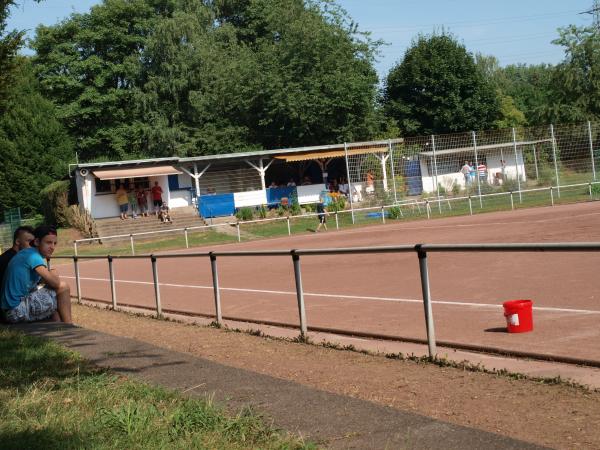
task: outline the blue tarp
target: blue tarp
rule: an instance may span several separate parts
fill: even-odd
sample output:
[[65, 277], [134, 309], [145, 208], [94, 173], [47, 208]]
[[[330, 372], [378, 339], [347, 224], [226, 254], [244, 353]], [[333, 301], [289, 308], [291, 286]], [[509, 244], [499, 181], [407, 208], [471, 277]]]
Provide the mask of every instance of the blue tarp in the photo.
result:
[[405, 167], [405, 172], [404, 176], [407, 178], [408, 195], [420, 195], [423, 190], [422, 182], [421, 173], [420, 161], [416, 160], [411, 160], [406, 162]]
[[201, 216], [207, 218], [233, 215], [235, 212], [234, 193], [228, 193], [230, 194], [209, 195], [205, 195], [198, 198], [199, 212]]
[[266, 189], [267, 197], [267, 201], [269, 205], [276, 205], [281, 202], [281, 198], [285, 197], [288, 198], [288, 204], [292, 204], [292, 199], [295, 195], [297, 198], [296, 187], [282, 187], [280, 188], [270, 188]]

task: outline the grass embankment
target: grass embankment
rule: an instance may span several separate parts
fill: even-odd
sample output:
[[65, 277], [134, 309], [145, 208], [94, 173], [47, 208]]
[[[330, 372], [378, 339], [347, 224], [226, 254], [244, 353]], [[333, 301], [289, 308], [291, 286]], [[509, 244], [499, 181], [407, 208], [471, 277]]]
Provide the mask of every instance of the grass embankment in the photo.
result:
[[1, 448], [28, 449], [55, 449], [92, 448], [97, 449], [154, 448], [285, 449], [314, 448], [277, 432], [249, 410], [241, 412], [235, 417], [230, 417], [208, 401], [185, 398], [177, 393], [124, 378], [105, 371], [94, 369], [78, 356], [53, 343], [6, 329], [0, 329], [0, 444]]

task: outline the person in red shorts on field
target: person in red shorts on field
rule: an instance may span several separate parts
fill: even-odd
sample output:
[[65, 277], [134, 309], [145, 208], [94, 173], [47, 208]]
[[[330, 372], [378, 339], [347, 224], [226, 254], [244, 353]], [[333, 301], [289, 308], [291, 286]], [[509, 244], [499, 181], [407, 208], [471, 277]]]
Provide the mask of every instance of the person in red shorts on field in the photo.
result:
[[153, 201], [154, 210], [157, 217], [158, 217], [159, 212], [163, 204], [162, 195], [163, 191], [158, 182], [157, 180], [154, 185], [151, 189], [151, 193]]

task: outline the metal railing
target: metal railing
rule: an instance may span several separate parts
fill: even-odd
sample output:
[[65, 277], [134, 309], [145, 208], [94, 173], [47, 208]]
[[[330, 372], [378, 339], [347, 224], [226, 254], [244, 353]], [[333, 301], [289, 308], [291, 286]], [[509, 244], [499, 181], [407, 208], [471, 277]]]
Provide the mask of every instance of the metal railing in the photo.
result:
[[[430, 281], [428, 265], [428, 253], [461, 252], [600, 252], [600, 242], [588, 243], [514, 243], [492, 244], [424, 244], [393, 246], [338, 248], [280, 250], [262, 251], [219, 251], [173, 254], [126, 256], [99, 255], [87, 256], [69, 256], [55, 257], [55, 259], [73, 259], [77, 302], [82, 302], [81, 279], [79, 269], [79, 260], [94, 259], [107, 259], [110, 281], [112, 309], [116, 309], [118, 305], [113, 264], [114, 259], [149, 259], [151, 262], [154, 292], [156, 316], [160, 318], [163, 314], [158, 271], [158, 259], [191, 258], [206, 258], [210, 260], [214, 297], [214, 316], [217, 323], [222, 324], [223, 320], [217, 262], [218, 258], [245, 257], [291, 257], [293, 265], [298, 312], [300, 336], [304, 338], [310, 328], [307, 322], [301, 271], [301, 257], [325, 255], [416, 253], [418, 258], [428, 350], [431, 357], [437, 356], [437, 344], [436, 340], [430, 288]], [[469, 349], [469, 344], [461, 347]]]
[[[560, 197], [560, 188], [565, 189], [581, 187], [588, 187], [589, 200], [594, 200], [593, 185], [600, 185], [600, 181], [530, 189], [453, 197], [438, 196], [421, 199], [399, 201], [394, 204], [349, 209], [328, 213], [334, 217], [336, 230], [340, 230], [340, 217], [346, 214], [351, 216], [353, 225], [356, 221], [356, 214], [362, 212], [374, 212], [384, 225], [391, 209], [396, 207], [399, 217], [393, 219], [401, 219], [405, 217], [406, 211], [416, 209], [420, 215], [422, 207], [428, 220], [433, 216], [432, 207], [438, 208], [441, 216], [443, 207], [447, 205], [449, 211], [452, 211], [452, 204], [463, 202], [468, 202], [468, 214], [473, 215], [477, 207], [473, 205], [473, 200], [477, 201], [481, 210], [483, 206], [483, 200], [488, 199], [506, 197], [511, 210], [515, 210], [517, 203], [523, 203], [524, 194], [539, 192], [548, 192], [548, 204], [554, 206]], [[135, 238], [166, 234], [173, 235], [183, 232], [186, 250], [190, 248], [189, 233], [195, 231], [203, 231], [225, 227], [235, 228], [238, 242], [242, 242], [242, 228], [247, 225], [287, 221], [287, 232], [288, 236], [292, 235], [291, 221], [318, 217], [317, 213], [306, 213], [300, 215], [292, 216], [288, 215], [280, 217], [260, 219], [190, 227], [125, 234], [75, 240], [73, 244], [73, 252], [77, 257], [80, 244], [123, 239], [130, 239], [131, 255], [135, 255]]]

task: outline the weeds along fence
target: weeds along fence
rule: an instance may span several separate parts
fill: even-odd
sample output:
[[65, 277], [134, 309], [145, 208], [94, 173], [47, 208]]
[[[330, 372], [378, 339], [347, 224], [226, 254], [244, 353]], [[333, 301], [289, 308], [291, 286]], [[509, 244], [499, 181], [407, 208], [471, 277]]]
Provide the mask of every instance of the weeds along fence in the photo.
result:
[[[388, 335], [365, 334], [354, 330], [343, 330], [309, 326], [307, 319], [301, 268], [301, 257], [335, 255], [349, 255], [413, 253], [417, 255], [424, 313], [424, 321], [427, 339], [423, 340], [416, 338], [397, 338], [427, 344], [430, 357], [436, 357], [438, 344], [467, 350], [488, 351], [495, 353], [504, 353], [540, 359], [550, 359], [569, 363], [593, 365], [600, 367], [600, 361], [588, 361], [566, 356], [549, 355], [488, 348], [466, 343], [449, 343], [436, 340], [433, 310], [431, 297], [428, 255], [432, 253], [475, 253], [486, 252], [490, 253], [557, 252], [600, 252], [600, 243], [506, 243], [502, 244], [423, 244], [396, 246], [312, 249], [297, 250], [251, 251], [226, 251], [135, 256], [70, 256], [56, 257], [52, 259], [69, 259], [73, 260], [77, 302], [82, 302], [81, 281], [79, 263], [83, 260], [107, 260], [111, 298], [110, 302], [112, 309], [117, 309], [120, 304], [117, 298], [114, 263], [117, 259], [150, 261], [155, 305], [153, 309], [158, 317], [164, 316], [161, 298], [161, 285], [158, 272], [158, 261], [163, 260], [187, 258], [204, 258], [210, 261], [214, 302], [214, 317], [217, 324], [221, 325], [224, 319], [243, 320], [252, 323], [264, 323], [272, 325], [291, 326], [285, 323], [278, 323], [241, 317], [226, 317], [222, 315], [221, 292], [219, 281], [218, 261], [224, 258], [246, 258], [269, 257], [291, 258], [297, 303], [298, 325], [301, 337], [305, 338], [308, 331], [321, 331], [360, 336], [390, 339]], [[182, 312], [189, 314], [188, 312], [171, 309], [172, 313]]]
[[[600, 181], [557, 186], [542, 187], [523, 190], [494, 192], [460, 196], [436, 196], [417, 199], [400, 200], [389, 205], [368, 206], [329, 212], [327, 221], [329, 228], [338, 230], [355, 225], [382, 223], [383, 224], [405, 220], [413, 220], [476, 214], [493, 211], [512, 210], [544, 205], [552, 206], [565, 203], [600, 200]], [[239, 242], [245, 241], [247, 234], [261, 237], [291, 235], [316, 228], [318, 213], [307, 213], [295, 216], [289, 215], [279, 217], [163, 230], [108, 236], [75, 240], [73, 244], [73, 254], [77, 256], [82, 244], [98, 242], [116, 242], [129, 241], [131, 255], [136, 255], [136, 240], [165, 236], [180, 236], [187, 249], [191, 246], [191, 234], [212, 231], [224, 231]]]

